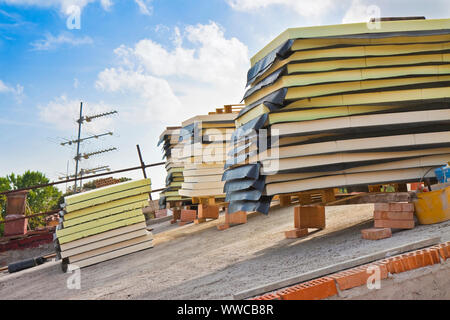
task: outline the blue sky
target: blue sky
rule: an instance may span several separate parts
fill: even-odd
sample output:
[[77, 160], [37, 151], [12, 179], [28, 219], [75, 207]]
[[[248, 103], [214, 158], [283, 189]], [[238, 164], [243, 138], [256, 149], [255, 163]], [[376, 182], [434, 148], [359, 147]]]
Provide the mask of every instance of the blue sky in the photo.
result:
[[[159, 135], [166, 126], [180, 125], [181, 121], [199, 114], [205, 114], [224, 104], [238, 103], [244, 92], [245, 79], [250, 57], [285, 29], [292, 27], [366, 21], [368, 12], [373, 4], [380, 9], [382, 16], [424, 15], [428, 18], [450, 18], [449, 0], [373, 0], [198, 0], [194, 1], [176, 0], [0, 0], [0, 177], [12, 172], [21, 173], [28, 169], [44, 171], [52, 180], [65, 173], [68, 160], [70, 173], [74, 172], [74, 148], [59, 146], [64, 138], [75, 138], [77, 113], [80, 101], [84, 101], [85, 115], [116, 109], [120, 115], [93, 122], [84, 128], [83, 135], [114, 130], [114, 136], [97, 140], [83, 146], [84, 153], [114, 146], [119, 150], [105, 156], [93, 158], [82, 163], [85, 168], [108, 165], [116, 169], [139, 164], [134, 145], [140, 143], [146, 163], [161, 161], [161, 152], [156, 146]], [[163, 187], [165, 175], [164, 168], [148, 169], [154, 188]], [[76, 8], [80, 10], [80, 29], [68, 29], [67, 22]], [[140, 171], [128, 176], [139, 177]]]

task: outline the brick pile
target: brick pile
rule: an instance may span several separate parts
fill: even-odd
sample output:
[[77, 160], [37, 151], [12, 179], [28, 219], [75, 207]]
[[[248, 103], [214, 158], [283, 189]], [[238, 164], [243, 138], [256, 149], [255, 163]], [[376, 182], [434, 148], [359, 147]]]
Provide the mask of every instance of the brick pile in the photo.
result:
[[253, 298], [252, 300], [319, 300], [338, 295], [339, 291], [343, 291], [366, 285], [370, 277], [379, 269], [380, 280], [386, 279], [393, 275], [428, 266], [444, 263], [450, 258], [450, 241], [427, 248], [407, 253], [381, 260], [368, 264], [350, 269], [341, 271], [333, 274], [309, 281]]
[[366, 229], [362, 230], [362, 238], [369, 240], [377, 240], [391, 237], [392, 233], [391, 229], [413, 229], [415, 225], [414, 216], [414, 204], [407, 202], [403, 203], [397, 202], [399, 203], [375, 203], [374, 208], [374, 228]]

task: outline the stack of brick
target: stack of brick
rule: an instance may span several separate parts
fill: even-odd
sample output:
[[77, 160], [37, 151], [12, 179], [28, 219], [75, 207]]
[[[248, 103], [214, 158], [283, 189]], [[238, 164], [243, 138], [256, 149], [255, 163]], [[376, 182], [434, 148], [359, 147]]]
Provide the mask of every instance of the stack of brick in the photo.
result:
[[103, 187], [112, 185], [120, 183], [120, 181], [119, 179], [115, 179], [111, 177], [109, 177], [107, 178], [94, 180], [93, 182], [95, 186], [95, 188], [101, 188]]
[[196, 210], [184, 209], [181, 211], [179, 226], [181, 226], [185, 225], [189, 223], [193, 223], [197, 216], [197, 212]]
[[309, 234], [308, 228], [325, 229], [325, 206], [298, 206], [294, 208], [294, 227], [295, 229], [285, 232], [285, 237], [290, 239], [303, 237]]
[[247, 212], [243, 211], [239, 211], [231, 213], [228, 212], [228, 207], [225, 212], [225, 223], [217, 226], [217, 229], [221, 231], [230, 228], [230, 227], [247, 223]]
[[369, 240], [377, 240], [391, 237], [392, 233], [391, 229], [413, 229], [415, 225], [414, 216], [414, 203], [402, 203], [375, 203], [374, 208], [374, 228], [366, 229], [362, 230], [362, 238]]
[[398, 255], [353, 268], [340, 271], [323, 277], [298, 284], [273, 292], [256, 297], [250, 300], [320, 300], [338, 295], [342, 292], [357, 287], [366, 286], [374, 274], [378, 273], [379, 279], [382, 280], [393, 277], [398, 274], [412, 270], [444, 263], [450, 258], [450, 242], [446, 242], [430, 247]]

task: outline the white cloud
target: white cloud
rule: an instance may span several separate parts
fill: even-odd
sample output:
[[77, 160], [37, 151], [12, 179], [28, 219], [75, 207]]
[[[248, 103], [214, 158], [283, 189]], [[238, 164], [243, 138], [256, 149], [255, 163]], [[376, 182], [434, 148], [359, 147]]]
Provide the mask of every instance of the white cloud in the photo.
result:
[[11, 5], [29, 6], [46, 7], [59, 7], [62, 13], [66, 14], [68, 8], [72, 6], [78, 6], [81, 10], [90, 3], [96, 2], [100, 2], [103, 9], [108, 10], [112, 5], [112, 0], [0, 0], [0, 4], [1, 2]]
[[151, 5], [150, 4], [151, 0], [135, 0], [135, 1], [138, 6], [141, 13], [145, 15], [151, 15], [153, 11], [153, 9]]
[[121, 46], [114, 51], [120, 61], [119, 66], [106, 69], [99, 74], [96, 84], [97, 88], [101, 90], [140, 97], [139, 109], [129, 113], [137, 120], [145, 121], [152, 120], [161, 121], [167, 124], [178, 124], [190, 117], [200, 114], [204, 114], [224, 104], [238, 103], [244, 91], [246, 73], [249, 66], [248, 51], [247, 47], [236, 38], [226, 38], [223, 29], [213, 21], [206, 25], [199, 24], [194, 26], [188, 26], [182, 30], [175, 28], [173, 35], [173, 48], [169, 49], [151, 39], [144, 39], [140, 41], [133, 47]]
[[77, 46], [89, 44], [93, 44], [93, 40], [90, 37], [86, 36], [78, 38], [69, 33], [65, 34], [62, 33], [56, 37], [51, 34], [46, 34], [45, 39], [37, 40], [31, 43], [34, 50], [42, 51], [51, 50], [56, 48], [62, 45]]
[[22, 85], [18, 84], [14, 87], [6, 84], [1, 80], [0, 81], [0, 93], [6, 93], [13, 94], [18, 101], [21, 102], [23, 95], [24, 89]]
[[371, 18], [375, 16], [371, 15], [374, 13], [373, 10], [369, 10], [369, 4], [367, 4], [360, 0], [353, 0], [351, 5], [347, 11], [346, 12], [342, 20], [342, 23], [344, 23], [368, 22]]
[[[77, 126], [76, 121], [79, 117], [80, 100], [70, 100], [64, 95], [63, 95], [54, 99], [44, 106], [38, 106], [40, 119], [45, 123], [49, 124], [53, 127], [66, 132], [74, 132]], [[86, 122], [83, 126], [83, 131], [95, 134], [102, 133], [113, 130], [114, 124], [114, 117], [106, 117], [94, 120], [90, 122]], [[89, 102], [83, 102], [83, 115], [87, 116], [110, 111], [114, 109], [103, 102], [93, 103]]]
[[324, 15], [331, 11], [336, 3], [336, 1], [330, 0], [313, 0], [315, 1], [307, 0], [226, 0], [229, 5], [234, 9], [240, 11], [249, 11], [267, 8], [267, 7], [277, 5], [284, 6], [288, 8], [293, 10], [301, 16], [306, 18], [313, 17], [319, 17]]

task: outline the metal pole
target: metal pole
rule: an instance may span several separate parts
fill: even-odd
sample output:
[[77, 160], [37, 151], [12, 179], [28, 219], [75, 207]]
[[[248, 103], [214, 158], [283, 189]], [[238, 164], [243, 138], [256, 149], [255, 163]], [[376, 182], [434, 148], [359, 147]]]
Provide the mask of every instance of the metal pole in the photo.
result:
[[[20, 191], [29, 190], [51, 186], [66, 183], [75, 181], [75, 179], [66, 179], [68, 180], [54, 182], [26, 187], [28, 188], [23, 188], [19, 189], [0, 192], [0, 195], [4, 195]], [[90, 176], [84, 177], [84, 179], [88, 179], [95, 178], [107, 175], [109, 175], [126, 172], [129, 171], [140, 170], [143, 168], [140, 166], [136, 167], [134, 167], [123, 169], [108, 172], [99, 174], [95, 174]], [[165, 162], [161, 162], [157, 163], [145, 165], [145, 168], [147, 168], [166, 165], [165, 164]], [[163, 190], [163, 189], [159, 190], [153, 190], [152, 193]]]
[[[66, 179], [70, 178], [69, 177], [69, 159], [67, 162], [66, 175]], [[66, 193], [68, 192], [68, 188], [67, 183], [66, 181]]]
[[[143, 160], [139, 144], [136, 145], [138, 153], [138, 154], [140, 161], [143, 174], [145, 180], [146, 178], [147, 180], [147, 177], [145, 169], [145, 164]], [[152, 201], [152, 196], [150, 192], [149, 195], [150, 201]]]
[[82, 108], [83, 104], [84, 103], [80, 102], [80, 115], [78, 121], [79, 126], [78, 127], [78, 131], [77, 148], [76, 159], [75, 157], [76, 162], [75, 173], [74, 191], [76, 194], [77, 190], [77, 179], [79, 160], [80, 156], [79, 152], [80, 146], [81, 128], [83, 120], [82, 115]]
[[142, 154], [141, 156], [141, 151], [139, 145], [136, 145], [138, 153], [139, 158], [140, 160], [141, 166], [143, 173], [144, 179], [147, 179], [147, 177], [145, 169], [145, 163], [143, 161]]

